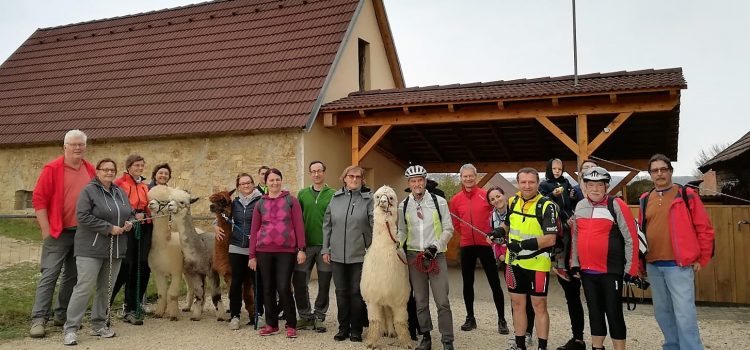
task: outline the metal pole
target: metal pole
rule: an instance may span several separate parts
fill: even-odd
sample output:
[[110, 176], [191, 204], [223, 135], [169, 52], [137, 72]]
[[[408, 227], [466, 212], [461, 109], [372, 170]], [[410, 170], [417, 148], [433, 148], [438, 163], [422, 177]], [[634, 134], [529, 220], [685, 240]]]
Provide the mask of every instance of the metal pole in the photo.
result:
[[576, 23], [576, 17], [575, 0], [572, 0], [573, 23], [573, 33], [574, 55], [574, 86], [578, 86], [578, 80], [577, 59], [577, 46]]

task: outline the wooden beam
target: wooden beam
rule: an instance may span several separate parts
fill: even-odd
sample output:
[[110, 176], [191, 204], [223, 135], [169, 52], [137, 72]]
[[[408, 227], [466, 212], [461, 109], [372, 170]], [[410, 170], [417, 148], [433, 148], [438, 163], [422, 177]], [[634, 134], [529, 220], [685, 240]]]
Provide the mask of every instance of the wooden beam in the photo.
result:
[[626, 192], [622, 189], [624, 189], [627, 184], [641, 172], [638, 171], [630, 171], [628, 175], [624, 178], [615, 186], [609, 189], [608, 193], [611, 195], [615, 195], [619, 191], [623, 190], [623, 195]]
[[472, 138], [471, 138], [465, 133], [460, 125], [455, 125], [454, 129], [457, 134], [462, 141], [464, 141], [459, 144], [464, 147], [467, 154], [468, 154], [469, 158], [472, 162], [477, 162], [478, 158], [477, 157], [472, 150], [473, 146]]
[[590, 154], [588, 150], [588, 130], [587, 123], [588, 117], [584, 114], [579, 114], [577, 117], [577, 136], [578, 150], [574, 152], [578, 155], [577, 164], [582, 164], [583, 161], [588, 158]]
[[495, 172], [489, 172], [485, 174], [477, 184], [476, 186], [480, 188], [484, 187], [497, 173]]
[[566, 170], [566, 171], [570, 177], [577, 181], [578, 181], [578, 175], [577, 171], [570, 170]]
[[536, 105], [526, 106], [506, 106], [502, 109], [487, 106], [473, 107], [463, 107], [452, 113], [446, 110], [421, 110], [413, 111], [408, 115], [404, 115], [402, 110], [395, 111], [369, 112], [366, 118], [358, 118], [353, 114], [340, 112], [337, 117], [338, 121], [336, 127], [343, 128], [349, 128], [354, 125], [363, 126], [378, 126], [388, 124], [396, 125], [429, 124], [484, 121], [491, 120], [509, 120], [534, 119], [541, 115], [548, 117], [577, 115], [582, 114], [592, 115], [631, 112], [658, 111], [672, 111], [679, 103], [679, 99], [653, 98], [634, 102], [619, 102], [615, 104], [588, 103], [578, 104], [574, 103], [562, 105], [558, 107]]
[[621, 113], [616, 116], [594, 139], [588, 146], [588, 153], [593, 154], [596, 149], [603, 144], [603, 142], [613, 134], [629, 117], [633, 115], [632, 111], [627, 113]]
[[609, 95], [610, 101], [610, 103], [615, 104], [613, 103], [617, 103], [617, 94], [611, 94]]
[[574, 141], [550, 120], [546, 117], [540, 116], [542, 117], [536, 117], [536, 120], [546, 128], [557, 138], [565, 145], [569, 148], [575, 153], [578, 153], [578, 147]]
[[335, 127], [337, 122], [336, 115], [335, 113], [324, 113], [324, 126], [327, 127]]
[[352, 165], [359, 165], [359, 126], [353, 126], [351, 132], [351, 159]]
[[444, 161], [444, 159], [441, 153], [437, 149], [434, 145], [419, 128], [415, 126], [411, 126], [412, 129], [417, 135], [430, 149], [438, 160], [442, 162]]
[[455, 113], [454, 105], [452, 104], [448, 104], [448, 108], [449, 112], [453, 113], [454, 111]]
[[504, 102], [502, 101], [498, 101], [497, 104], [497, 106], [499, 110], [503, 110], [505, 109]]
[[365, 115], [365, 111], [364, 109], [360, 109], [359, 111], [358, 109], [358, 113], [361, 118], [365, 118], [366, 114]]
[[[525, 161], [503, 162], [479, 162], [473, 163], [477, 168], [479, 172], [506, 172], [516, 173], [520, 168], [527, 167], [531, 167], [543, 172], [546, 168], [547, 160], [540, 160], [538, 161]], [[457, 173], [464, 163], [456, 162], [444, 162], [434, 163], [426, 162], [420, 165], [425, 166], [430, 172], [441, 173]], [[647, 169], [647, 159], [620, 159], [611, 161], [630, 167], [641, 169]], [[609, 164], [604, 167], [610, 171], [629, 171], [632, 169]], [[564, 167], [568, 169], [573, 169], [577, 167], [576, 160], [563, 160]]]
[[557, 97], [553, 97], [551, 100], [552, 104], [554, 107], [558, 107], [559, 105], [559, 98]]
[[364, 158], [370, 151], [387, 133], [392, 127], [392, 125], [384, 125], [380, 127], [358, 152], [358, 161], [361, 162]]
[[505, 158], [512, 161], [512, 157], [502, 137], [503, 137], [501, 132], [497, 126], [496, 127], [495, 123], [491, 123], [490, 126], [490, 130], [493, 136], [496, 140], [497, 141], [502, 152]]

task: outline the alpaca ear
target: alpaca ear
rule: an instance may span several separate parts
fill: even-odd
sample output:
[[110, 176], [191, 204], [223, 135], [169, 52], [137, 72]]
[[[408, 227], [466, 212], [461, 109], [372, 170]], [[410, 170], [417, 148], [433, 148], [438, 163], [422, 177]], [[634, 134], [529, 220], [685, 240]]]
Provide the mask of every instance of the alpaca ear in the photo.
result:
[[199, 197], [195, 197], [190, 199], [190, 203], [192, 204], [196, 202], [200, 199]]
[[236, 190], [236, 188], [231, 190], [228, 192], [228, 195], [231, 197]]

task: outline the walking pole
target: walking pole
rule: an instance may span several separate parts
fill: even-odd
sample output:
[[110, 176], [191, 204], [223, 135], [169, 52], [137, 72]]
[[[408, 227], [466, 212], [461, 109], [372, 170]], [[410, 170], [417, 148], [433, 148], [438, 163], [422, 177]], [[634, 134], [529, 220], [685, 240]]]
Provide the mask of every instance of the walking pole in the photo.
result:
[[254, 272], [254, 283], [253, 287], [254, 291], [254, 305], [255, 303], [254, 312], [254, 330], [258, 330], [259, 312], [259, 307], [258, 282], [259, 278], [258, 276], [259, 272], [256, 264], [256, 269]]

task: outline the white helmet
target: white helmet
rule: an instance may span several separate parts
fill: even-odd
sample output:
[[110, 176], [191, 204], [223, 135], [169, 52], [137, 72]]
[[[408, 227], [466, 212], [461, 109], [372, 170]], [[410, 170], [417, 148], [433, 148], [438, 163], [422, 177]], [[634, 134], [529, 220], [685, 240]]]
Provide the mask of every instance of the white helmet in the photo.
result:
[[407, 168], [405, 172], [405, 176], [406, 178], [419, 177], [427, 177], [427, 171], [423, 166], [419, 165], [412, 165]]
[[593, 181], [598, 181], [602, 182], [609, 183], [611, 179], [611, 177], [607, 170], [601, 167], [597, 166], [588, 169], [584, 174], [582, 178], [584, 182]]

